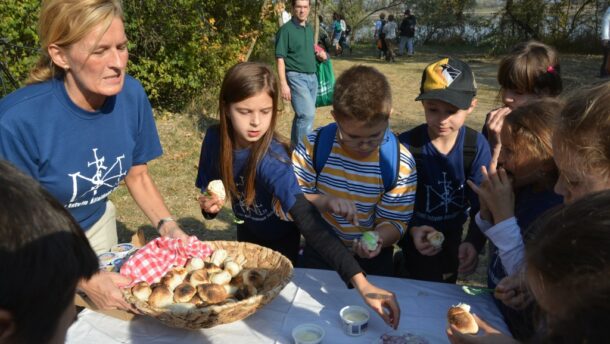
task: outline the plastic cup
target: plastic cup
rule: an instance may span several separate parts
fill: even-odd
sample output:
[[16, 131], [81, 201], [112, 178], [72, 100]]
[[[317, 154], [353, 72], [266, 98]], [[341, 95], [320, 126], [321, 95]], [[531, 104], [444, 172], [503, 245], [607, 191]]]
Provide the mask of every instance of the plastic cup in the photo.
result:
[[295, 344], [317, 344], [321, 343], [325, 335], [325, 331], [322, 327], [315, 324], [307, 323], [296, 326], [292, 331], [292, 335]]
[[342, 320], [344, 330], [347, 335], [352, 336], [359, 336], [363, 334], [367, 328], [370, 317], [369, 311], [364, 307], [353, 305], [348, 306], [344, 307], [340, 310], [340, 316]]

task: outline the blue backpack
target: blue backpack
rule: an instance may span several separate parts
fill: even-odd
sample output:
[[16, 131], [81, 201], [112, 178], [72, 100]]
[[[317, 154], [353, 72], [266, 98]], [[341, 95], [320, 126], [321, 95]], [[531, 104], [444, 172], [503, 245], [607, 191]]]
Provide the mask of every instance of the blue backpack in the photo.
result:
[[[387, 192], [395, 187], [398, 179], [400, 163], [400, 142], [388, 127], [385, 133], [384, 141], [380, 146], [380, 159], [379, 163], [385, 192]], [[318, 134], [314, 142], [312, 162], [316, 173], [316, 185], [318, 177], [324, 166], [330, 154], [336, 134], [337, 127], [336, 123], [332, 123], [319, 129]]]

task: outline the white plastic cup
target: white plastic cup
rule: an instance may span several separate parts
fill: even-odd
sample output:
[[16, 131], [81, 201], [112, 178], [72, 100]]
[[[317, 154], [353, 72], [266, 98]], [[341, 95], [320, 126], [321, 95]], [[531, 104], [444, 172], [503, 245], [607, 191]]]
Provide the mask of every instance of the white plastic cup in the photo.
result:
[[307, 323], [296, 326], [292, 331], [292, 335], [295, 344], [317, 344], [321, 343], [325, 335], [325, 331], [322, 327], [315, 324]]
[[99, 264], [100, 268], [105, 270], [110, 271], [113, 269], [114, 265], [114, 259], [115, 261], [118, 257], [119, 259], [118, 255], [112, 252], [105, 252], [103, 253], [98, 255]]
[[359, 336], [363, 334], [367, 328], [370, 317], [369, 311], [364, 307], [353, 305], [348, 306], [344, 307], [340, 310], [340, 316], [342, 320], [344, 329], [346, 334], [350, 336]]
[[127, 243], [119, 243], [121, 244], [114, 245], [110, 250], [110, 252], [115, 253], [119, 258], [123, 258], [131, 253], [135, 250], [135, 246], [133, 244]]

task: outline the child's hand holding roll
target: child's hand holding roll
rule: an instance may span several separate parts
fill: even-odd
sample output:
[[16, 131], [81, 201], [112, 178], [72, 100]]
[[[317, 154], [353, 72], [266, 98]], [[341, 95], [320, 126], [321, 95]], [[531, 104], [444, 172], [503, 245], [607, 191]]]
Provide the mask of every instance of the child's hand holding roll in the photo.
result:
[[215, 214], [219, 212], [222, 208], [225, 202], [226, 193], [224, 186], [220, 180], [214, 180], [209, 183], [205, 193], [199, 196], [198, 199], [201, 209], [205, 212], [211, 214]]
[[429, 226], [415, 226], [410, 229], [411, 235], [413, 239], [414, 244], [416, 248], [422, 255], [431, 256], [435, 255], [442, 250], [442, 241], [444, 240], [444, 236], [434, 228]]

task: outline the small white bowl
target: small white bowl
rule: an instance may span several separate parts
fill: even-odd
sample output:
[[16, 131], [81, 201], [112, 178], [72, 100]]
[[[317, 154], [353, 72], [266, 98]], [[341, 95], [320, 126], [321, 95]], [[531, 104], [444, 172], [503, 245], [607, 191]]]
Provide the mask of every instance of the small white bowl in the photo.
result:
[[348, 306], [344, 307], [340, 310], [340, 316], [342, 320], [344, 329], [346, 334], [352, 336], [359, 336], [363, 334], [367, 328], [370, 317], [369, 311], [364, 307], [353, 305]]
[[292, 335], [295, 344], [317, 344], [321, 343], [325, 335], [325, 331], [322, 327], [315, 324], [307, 323], [296, 326], [292, 331]]

